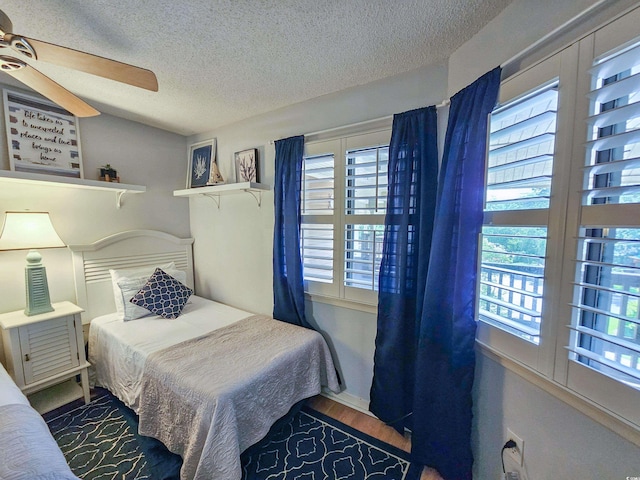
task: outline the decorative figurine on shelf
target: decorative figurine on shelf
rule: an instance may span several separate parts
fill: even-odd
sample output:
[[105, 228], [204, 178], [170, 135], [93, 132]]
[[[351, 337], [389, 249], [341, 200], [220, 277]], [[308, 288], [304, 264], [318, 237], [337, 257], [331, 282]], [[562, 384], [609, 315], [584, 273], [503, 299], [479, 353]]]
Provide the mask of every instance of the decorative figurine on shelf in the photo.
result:
[[108, 182], [115, 182], [119, 183], [120, 181], [119, 176], [118, 178], [117, 172], [114, 168], [113, 169], [109, 163], [99, 168], [100, 172], [100, 180]]
[[211, 167], [211, 171], [207, 185], [211, 185], [224, 184], [225, 182], [220, 172], [216, 162], [212, 162]]

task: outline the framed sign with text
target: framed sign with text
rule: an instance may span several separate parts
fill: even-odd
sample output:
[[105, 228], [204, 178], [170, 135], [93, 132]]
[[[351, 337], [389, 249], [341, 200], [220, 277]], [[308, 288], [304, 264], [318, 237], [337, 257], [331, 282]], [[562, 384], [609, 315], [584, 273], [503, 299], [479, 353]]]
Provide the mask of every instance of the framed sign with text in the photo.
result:
[[6, 131], [11, 170], [18, 172], [35, 173], [70, 177], [83, 178], [83, 173], [78, 131], [77, 118], [71, 113], [51, 102], [24, 94], [10, 91], [5, 89], [3, 93]]

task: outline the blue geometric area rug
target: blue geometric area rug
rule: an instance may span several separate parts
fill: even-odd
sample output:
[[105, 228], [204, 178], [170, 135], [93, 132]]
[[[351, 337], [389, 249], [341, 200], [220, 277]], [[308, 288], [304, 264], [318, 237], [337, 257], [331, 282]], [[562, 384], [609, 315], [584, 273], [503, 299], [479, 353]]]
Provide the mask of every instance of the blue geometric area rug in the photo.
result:
[[369, 436], [304, 405], [299, 412], [286, 420], [275, 425], [264, 439], [242, 453], [243, 480], [318, 480], [322, 479], [359, 480], [400, 480], [406, 478], [410, 463], [406, 452]]
[[73, 473], [84, 480], [177, 480], [182, 462], [181, 457], [168, 451], [162, 443], [152, 438], [142, 436], [137, 433], [138, 420], [136, 414], [108, 391], [104, 389], [95, 389], [91, 402], [86, 405], [80, 400], [43, 415], [51, 432], [61, 449]]
[[[277, 422], [264, 439], [246, 450], [241, 456], [244, 480], [383, 480], [402, 480], [406, 478], [409, 467], [408, 453], [369, 436], [303, 405]], [[170, 452], [157, 440], [136, 434], [138, 422], [136, 414], [105, 389], [96, 389], [91, 402], [87, 405], [77, 402], [44, 415], [45, 420], [64, 454], [73, 472], [84, 480], [179, 480], [181, 457]]]

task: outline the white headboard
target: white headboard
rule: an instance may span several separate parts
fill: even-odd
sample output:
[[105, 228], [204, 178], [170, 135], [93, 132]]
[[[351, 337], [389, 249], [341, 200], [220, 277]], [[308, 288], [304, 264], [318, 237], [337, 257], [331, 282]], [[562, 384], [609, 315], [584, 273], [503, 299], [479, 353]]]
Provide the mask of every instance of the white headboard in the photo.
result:
[[178, 269], [187, 271], [187, 283], [192, 289], [194, 285], [192, 244], [194, 238], [180, 238], [164, 232], [149, 230], [131, 230], [112, 235], [87, 245], [72, 245], [68, 248], [72, 251], [76, 294], [78, 305], [85, 310], [82, 317], [85, 324], [95, 317], [116, 311], [109, 269], [129, 268], [151, 266], [173, 261]]

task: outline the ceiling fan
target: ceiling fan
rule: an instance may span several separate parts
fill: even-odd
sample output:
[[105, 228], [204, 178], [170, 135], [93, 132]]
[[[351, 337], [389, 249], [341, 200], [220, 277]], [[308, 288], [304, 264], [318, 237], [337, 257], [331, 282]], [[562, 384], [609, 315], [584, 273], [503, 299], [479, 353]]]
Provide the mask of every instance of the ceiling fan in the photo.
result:
[[63, 66], [156, 92], [159, 87], [155, 74], [149, 70], [105, 58], [12, 33], [12, 22], [0, 9], [0, 70], [8, 74], [59, 105], [80, 118], [100, 115], [98, 111], [23, 60], [36, 60]]

